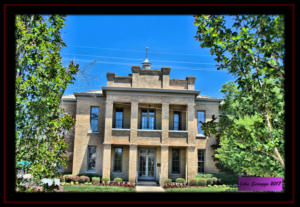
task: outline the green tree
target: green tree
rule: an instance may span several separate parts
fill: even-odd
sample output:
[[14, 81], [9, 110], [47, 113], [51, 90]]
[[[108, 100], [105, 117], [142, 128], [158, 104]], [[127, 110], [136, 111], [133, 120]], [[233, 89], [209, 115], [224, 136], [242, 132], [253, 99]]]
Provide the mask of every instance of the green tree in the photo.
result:
[[[79, 65], [74, 65], [73, 61], [66, 68], [62, 64], [62, 59], [60, 55], [60, 51], [63, 46], [66, 46], [61, 37], [60, 31], [64, 25], [64, 17], [59, 15], [51, 15], [47, 18], [40, 15], [17, 15], [16, 18], [16, 108], [16, 167], [20, 170], [19, 162], [25, 162], [31, 164], [23, 166], [26, 173], [32, 174], [39, 185], [42, 178], [54, 178], [58, 176], [58, 164], [65, 168], [66, 158], [63, 156], [66, 151], [66, 144], [64, 138], [64, 134], [74, 125], [74, 121], [72, 117], [64, 113], [63, 109], [59, 108], [61, 98], [67, 86], [75, 80], [74, 75], [79, 71]], [[18, 178], [16, 184], [19, 188], [22, 181]]]
[[196, 15], [194, 24], [198, 27], [196, 37], [201, 43], [201, 47], [207, 47], [214, 56], [217, 63], [218, 70], [225, 69], [235, 77], [235, 83], [228, 83], [224, 85], [222, 91], [225, 95], [224, 103], [221, 106], [221, 113], [224, 115], [219, 117], [219, 123], [215, 116], [211, 122], [204, 124], [204, 129], [207, 134], [211, 133], [218, 136], [220, 140], [220, 146], [216, 151], [215, 157], [220, 160], [223, 166], [231, 169], [237, 173], [243, 173], [247, 175], [266, 176], [283, 176], [285, 167], [284, 160], [284, 89], [283, 85], [284, 81], [284, 16], [258, 15], [218, 16], [217, 15]]

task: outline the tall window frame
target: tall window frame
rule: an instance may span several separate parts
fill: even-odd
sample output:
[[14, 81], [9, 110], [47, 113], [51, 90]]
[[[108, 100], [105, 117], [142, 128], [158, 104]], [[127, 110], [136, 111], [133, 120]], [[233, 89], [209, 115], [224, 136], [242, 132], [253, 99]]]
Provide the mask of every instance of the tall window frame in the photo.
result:
[[178, 132], [178, 130], [182, 130], [182, 112], [180, 111], [173, 111], [173, 130], [177, 130]]
[[93, 132], [99, 132], [99, 117], [100, 107], [98, 106], [91, 106], [90, 109], [90, 131]]
[[154, 109], [149, 108], [147, 109], [143, 108], [142, 110], [141, 108], [141, 129], [145, 129], [152, 130], [156, 129], [156, 110]]
[[205, 122], [206, 118], [206, 111], [204, 110], [198, 110], [197, 113], [197, 133], [201, 135], [204, 135], [204, 132], [201, 128], [202, 124], [200, 121]]
[[87, 151], [87, 172], [96, 172], [97, 160], [97, 146], [91, 145], [89, 145]]
[[205, 167], [205, 156], [206, 150], [204, 149], [198, 149], [198, 173], [204, 173]]
[[122, 173], [122, 166], [123, 152], [123, 148], [121, 147], [115, 147], [114, 149], [114, 153], [113, 168], [113, 172], [116, 173]]
[[123, 108], [116, 108], [115, 113], [115, 119], [114, 128], [116, 128], [120, 129], [124, 128], [124, 113]]
[[172, 148], [172, 174], [180, 174], [180, 148]]

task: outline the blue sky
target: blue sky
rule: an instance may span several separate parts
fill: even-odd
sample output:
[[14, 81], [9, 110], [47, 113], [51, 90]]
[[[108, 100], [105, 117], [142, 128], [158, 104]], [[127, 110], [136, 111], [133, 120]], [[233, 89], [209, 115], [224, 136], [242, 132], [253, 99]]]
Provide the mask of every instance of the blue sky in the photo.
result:
[[66, 17], [66, 25], [62, 31], [62, 35], [63, 39], [67, 45], [62, 51], [63, 62], [65, 66], [73, 59], [80, 67], [83, 72], [78, 74], [74, 85], [69, 85], [65, 92], [65, 95], [80, 91], [99, 90], [102, 86], [106, 86], [106, 72], [115, 72], [117, 76], [126, 76], [131, 73], [131, 65], [140, 65], [144, 61], [146, 52], [145, 47], [149, 47], [149, 60], [152, 64], [151, 69], [159, 69], [163, 66], [171, 66], [170, 78], [179, 78], [183, 79], [187, 76], [196, 76], [195, 89], [200, 90], [200, 94], [221, 98], [224, 96], [220, 91], [223, 84], [235, 79], [225, 71], [217, 71], [215, 59], [210, 54], [209, 49], [200, 47], [200, 42], [194, 38], [197, 28], [193, 25], [194, 19], [192, 15], [71, 15]]

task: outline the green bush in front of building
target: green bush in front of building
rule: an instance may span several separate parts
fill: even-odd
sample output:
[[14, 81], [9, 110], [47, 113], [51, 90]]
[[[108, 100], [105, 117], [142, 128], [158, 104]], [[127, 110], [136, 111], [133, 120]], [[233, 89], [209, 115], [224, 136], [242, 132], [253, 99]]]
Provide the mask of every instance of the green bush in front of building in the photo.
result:
[[177, 178], [176, 181], [176, 183], [182, 184], [182, 185], [186, 184], [186, 182], [184, 178]]
[[[123, 179], [119, 177], [115, 177], [117, 178], [114, 178], [114, 183], [122, 183]], [[103, 180], [103, 179], [102, 178], [102, 180]]]

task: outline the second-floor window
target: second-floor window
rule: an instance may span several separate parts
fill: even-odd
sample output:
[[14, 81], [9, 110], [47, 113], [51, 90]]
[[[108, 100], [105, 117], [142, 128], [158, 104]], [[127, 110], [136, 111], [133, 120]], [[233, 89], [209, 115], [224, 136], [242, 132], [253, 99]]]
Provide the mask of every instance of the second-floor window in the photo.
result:
[[120, 109], [116, 109], [115, 116], [115, 128], [123, 128], [123, 109], [119, 108]]
[[97, 132], [99, 131], [98, 127], [99, 111], [99, 107], [93, 106], [91, 106], [90, 113], [90, 127], [92, 132]]
[[201, 129], [202, 123], [200, 122], [205, 122], [205, 111], [197, 111], [197, 122], [198, 134], [200, 134], [204, 135], [204, 131]]
[[155, 129], [155, 110], [153, 109], [142, 109], [141, 114], [141, 129]]
[[173, 122], [174, 130], [182, 130], [181, 121], [181, 112], [179, 111], [174, 111], [173, 118]]

